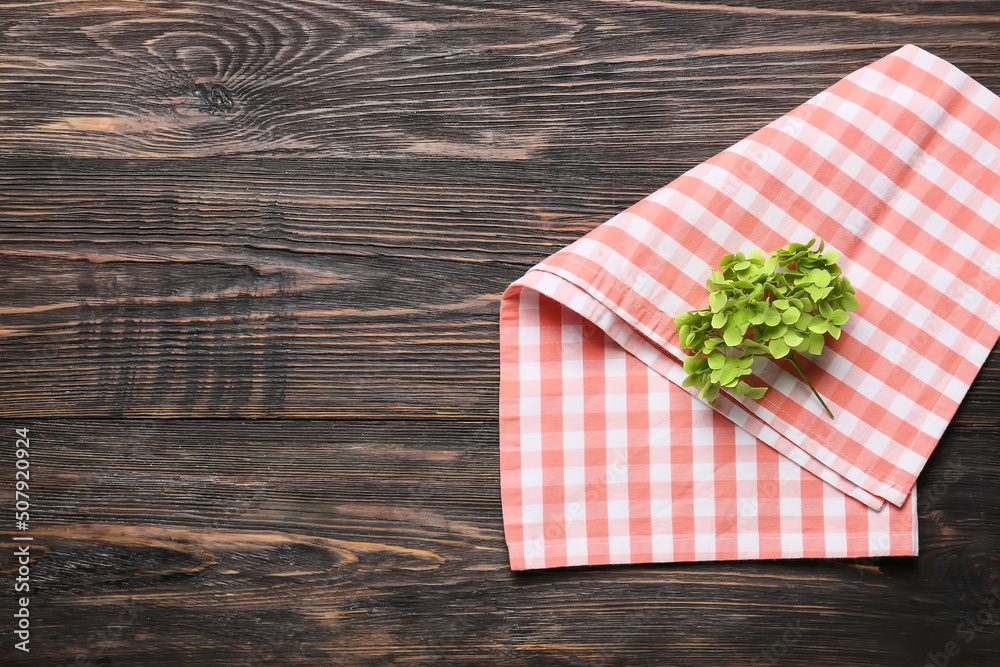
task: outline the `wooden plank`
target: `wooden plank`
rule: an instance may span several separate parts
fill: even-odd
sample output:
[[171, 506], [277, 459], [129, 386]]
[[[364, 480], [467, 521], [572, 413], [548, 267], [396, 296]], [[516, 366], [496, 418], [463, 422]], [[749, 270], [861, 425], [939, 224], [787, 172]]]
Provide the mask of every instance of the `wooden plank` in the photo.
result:
[[498, 303], [501, 292], [526, 269], [682, 171], [686, 166], [584, 168], [525, 163], [485, 164], [467, 160], [427, 161], [415, 172], [411, 162], [285, 161], [278, 172], [269, 161], [16, 161], [0, 166], [0, 349], [0, 413], [9, 416], [492, 416], [496, 412]]
[[[326, 665], [445, 664], [582, 665], [653, 664], [999, 664], [1000, 646], [989, 596], [998, 587], [1000, 356], [994, 350], [920, 480], [920, 559], [703, 563], [578, 569], [512, 574], [507, 567], [498, 491], [496, 313], [498, 294], [528, 267], [692, 166], [785, 112], [856, 68], [910, 41], [942, 55], [994, 90], [1000, 90], [1000, 20], [991, 2], [945, 1], [694, 3], [653, 0], [600, 0], [568, 3], [250, 0], [0, 2], [0, 308], [0, 418], [0, 458], [10, 464], [16, 426], [32, 428], [32, 654], [0, 648], [3, 665]], [[11, 539], [0, 544], [0, 574], [10, 583], [17, 565]], [[13, 619], [15, 595], [0, 596], [0, 618]], [[0, 474], [0, 497], [12, 498], [13, 474]]]
[[[408, 161], [284, 161], [279, 173], [269, 161], [14, 161], [0, 167], [0, 416], [87, 417], [494, 417], [497, 411], [497, 310], [502, 290], [532, 265], [683, 171], [688, 165], [616, 165], [603, 169], [547, 163], [486, 164], [457, 159], [429, 161], [416, 173]], [[992, 355], [976, 385], [985, 400], [1000, 394], [1000, 357]]]
[[[426, 664], [433, 662], [578, 665], [644, 664], [770, 664], [763, 651], [786, 651], [782, 664], [908, 665], [954, 640], [961, 646], [962, 664], [992, 664], [1000, 658], [995, 629], [985, 629], [968, 640], [955, 629], [967, 617], [985, 609], [996, 580], [1000, 503], [994, 491], [999, 468], [995, 414], [992, 427], [953, 425], [920, 480], [920, 557], [863, 561], [800, 560], [649, 565], [512, 573], [508, 568], [499, 501], [496, 421], [225, 421], [7, 420], [0, 422], [0, 461], [12, 461], [13, 428], [30, 427], [32, 522], [32, 652], [29, 660], [4, 659], [4, 664], [72, 664], [78, 654], [93, 664], [193, 665], [254, 664]], [[0, 545], [0, 574], [11, 577], [13, 542]], [[11, 619], [14, 598], [0, 598], [0, 614]], [[11, 498], [11, 475], [2, 475], [0, 493]]]
[[265, 0], [218, 3], [63, 0], [57, 3], [0, 2], [0, 153], [113, 157], [200, 157], [225, 154], [348, 157], [461, 157], [487, 159], [649, 160], [697, 146], [726, 145], [795, 106], [839, 78], [906, 43], [916, 43], [942, 55], [994, 89], [1000, 88], [1000, 19], [991, 3], [956, 1], [812, 2], [774, 1], [762, 5], [619, 0], [531, 4], [511, 0], [442, 4], [348, 0], [336, 3]]

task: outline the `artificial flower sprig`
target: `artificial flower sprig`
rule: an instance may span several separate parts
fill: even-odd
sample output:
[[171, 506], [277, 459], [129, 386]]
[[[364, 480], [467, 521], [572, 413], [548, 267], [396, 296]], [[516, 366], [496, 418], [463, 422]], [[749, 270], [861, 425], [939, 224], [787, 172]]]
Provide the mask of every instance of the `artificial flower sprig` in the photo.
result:
[[683, 362], [688, 375], [683, 385], [699, 388], [699, 395], [713, 405], [722, 387], [729, 388], [735, 395], [761, 399], [768, 388], [751, 386], [741, 378], [750, 374], [755, 357], [787, 358], [821, 403], [832, 420], [833, 414], [796, 361], [796, 353], [821, 354], [827, 334], [839, 339], [842, 325], [850, 319], [848, 313], [860, 307], [853, 288], [837, 263], [840, 254], [832, 251], [824, 252], [823, 241], [813, 250], [816, 238], [805, 244], [794, 243], [774, 251], [767, 256], [757, 249], [747, 255], [740, 253], [725, 255], [708, 280], [709, 308], [683, 313], [674, 318], [681, 346], [692, 352]]

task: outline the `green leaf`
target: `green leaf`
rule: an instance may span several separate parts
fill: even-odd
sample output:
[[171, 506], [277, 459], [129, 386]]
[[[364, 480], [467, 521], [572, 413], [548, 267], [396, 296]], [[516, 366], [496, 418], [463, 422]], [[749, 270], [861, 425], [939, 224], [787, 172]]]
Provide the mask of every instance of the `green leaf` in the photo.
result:
[[781, 315], [781, 321], [786, 324], [792, 324], [796, 322], [799, 318], [801, 314], [800, 310], [794, 306], [790, 306], [789, 308], [784, 311]]
[[737, 368], [732, 366], [722, 369], [720, 376], [720, 383], [724, 386], [728, 386], [736, 380], [737, 376]]
[[808, 332], [808, 327], [814, 318], [815, 317], [806, 313], [803, 313], [800, 317], [794, 324], [794, 329], [803, 335], [807, 330]]
[[709, 301], [711, 311], [715, 313], [723, 309], [729, 300], [727, 295], [721, 291], [710, 295]]
[[712, 319], [711, 324], [712, 327], [718, 329], [723, 328], [729, 318], [729, 315], [727, 311], [720, 311], [715, 313]]
[[789, 353], [789, 347], [782, 338], [775, 338], [770, 341], [768, 345], [770, 352], [775, 359], [779, 359], [785, 356]]
[[789, 347], [794, 347], [800, 344], [803, 340], [803, 336], [795, 331], [790, 331], [785, 334], [786, 335], [782, 338]]
[[714, 405], [720, 391], [720, 386], [716, 384], [708, 385], [700, 392], [700, 396], [706, 400], [710, 405]]
[[729, 346], [735, 346], [741, 344], [743, 337], [737, 326], [729, 326], [724, 333], [724, 341]]
[[768, 389], [765, 387], [752, 387], [747, 391], [747, 396], [753, 399], [757, 400], [762, 399]]
[[[768, 349], [766, 345], [763, 344], [748, 338], [744, 340], [743, 344], [746, 350], [750, 352], [751, 354], [756, 353], [767, 353]], [[752, 355], [750, 358], [752, 363]]]
[[778, 311], [773, 308], [768, 308], [765, 312], [763, 316], [763, 322], [769, 326], [774, 326], [778, 324], [781, 320], [781, 315]]
[[832, 251], [827, 251], [823, 256], [823, 261], [829, 265], [836, 264], [840, 257], [839, 253]]
[[718, 351], [714, 351], [708, 355], [708, 363], [709, 367], [715, 370], [721, 369], [725, 364], [727, 356]]
[[832, 312], [830, 318], [834, 325], [844, 325], [849, 319], [849, 314], [843, 310], [837, 310]]
[[809, 274], [810, 279], [818, 288], [825, 288], [830, 284], [831, 280], [830, 273], [824, 269], [812, 269]]
[[856, 310], [860, 308], [860, 303], [857, 299], [853, 294], [848, 294], [841, 298], [841, 308], [847, 311], [852, 311]]
[[822, 333], [809, 332], [809, 353], [815, 355], [819, 355], [822, 351], [824, 347], [824, 337]]
[[828, 285], [827, 287], [821, 288], [814, 286], [810, 286], [807, 290], [812, 298], [818, 302], [827, 298], [833, 289], [833, 285]]
[[684, 360], [683, 365], [685, 372], [691, 375], [699, 371], [702, 364], [702, 359], [695, 356], [687, 356]]
[[680, 314], [675, 317], [675, 327], [679, 329], [686, 325], [690, 325], [696, 322], [700, 319], [697, 314], [697, 311], [689, 311], [684, 313]]
[[780, 299], [772, 302], [772, 306], [777, 309], [782, 310], [787, 309], [790, 305], [788, 300], [784, 299]]
[[828, 324], [827, 320], [820, 318], [814, 318], [814, 320], [810, 323], [809, 328], [810, 331], [820, 334], [826, 333], [828, 329]]

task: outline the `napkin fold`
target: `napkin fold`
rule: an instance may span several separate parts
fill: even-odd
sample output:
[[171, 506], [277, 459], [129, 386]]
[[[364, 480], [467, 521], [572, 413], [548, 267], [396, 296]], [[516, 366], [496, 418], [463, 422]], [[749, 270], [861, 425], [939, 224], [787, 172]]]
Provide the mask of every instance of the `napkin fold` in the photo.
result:
[[[512, 568], [720, 559], [910, 555], [917, 553], [915, 481], [1000, 333], [1000, 98], [945, 61], [911, 44], [840, 80], [797, 108], [693, 169], [537, 265], [505, 291], [500, 312], [500, 460], [504, 524]], [[753, 375], [770, 389], [761, 401], [722, 393], [712, 409], [681, 384], [686, 375], [673, 317], [708, 303], [705, 282], [723, 254], [767, 250], [815, 237], [836, 251], [862, 305], [823, 353], [803, 366], [836, 417], [831, 421], [810, 391], [782, 362], [758, 358]]]

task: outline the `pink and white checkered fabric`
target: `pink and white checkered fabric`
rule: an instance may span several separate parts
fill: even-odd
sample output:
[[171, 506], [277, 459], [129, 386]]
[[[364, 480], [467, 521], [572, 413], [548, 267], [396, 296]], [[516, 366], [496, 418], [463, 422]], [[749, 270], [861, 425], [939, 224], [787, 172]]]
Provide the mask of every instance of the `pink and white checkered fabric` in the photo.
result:
[[[913, 555], [918, 551], [914, 483], [1000, 332], [1000, 98], [942, 59], [910, 44], [848, 76], [781, 118], [701, 164], [536, 266], [507, 290], [501, 304], [500, 464], [504, 521], [512, 568], [725, 559]], [[707, 303], [706, 279], [724, 253], [774, 248], [817, 236], [837, 252], [863, 306], [806, 370], [836, 416], [830, 421], [811, 392], [782, 363], [758, 359], [753, 373], [771, 389], [759, 402], [722, 393], [713, 409], [680, 386], [685, 376], [673, 316]]]

